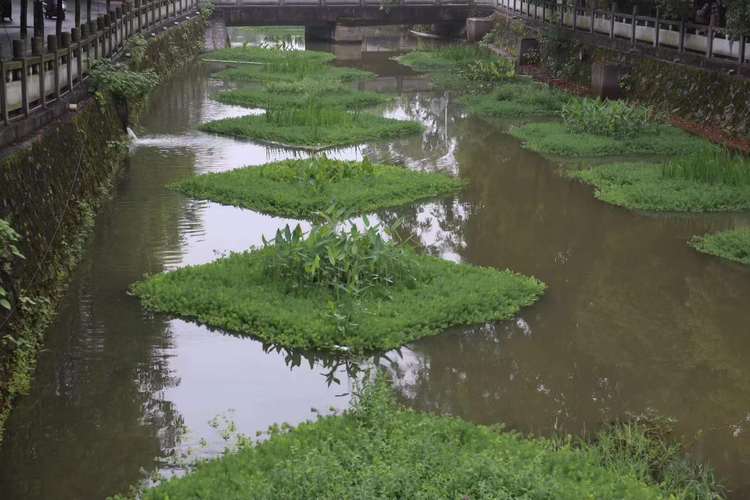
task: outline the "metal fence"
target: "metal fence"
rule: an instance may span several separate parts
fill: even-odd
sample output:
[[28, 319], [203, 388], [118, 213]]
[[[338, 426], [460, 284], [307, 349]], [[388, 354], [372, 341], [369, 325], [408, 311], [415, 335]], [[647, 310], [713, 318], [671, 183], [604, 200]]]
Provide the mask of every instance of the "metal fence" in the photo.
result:
[[85, 79], [93, 63], [98, 59], [112, 57], [124, 49], [129, 38], [139, 33], [151, 33], [158, 29], [165, 29], [170, 21], [196, 8], [198, 0], [156, 0], [148, 2], [139, 2], [137, 6], [127, 4], [109, 13], [62, 34], [59, 39], [55, 34], [48, 35], [46, 48], [41, 38], [31, 38], [31, 54], [26, 56], [25, 40], [13, 40], [14, 56], [12, 60], [0, 61], [0, 74], [4, 83], [0, 88], [0, 122], [7, 125], [11, 121], [28, 116], [33, 110], [46, 107], [49, 103], [69, 93]]
[[604, 35], [612, 39], [628, 40], [632, 45], [647, 44], [657, 48], [667, 48], [682, 52], [689, 52], [703, 55], [708, 58], [716, 58], [735, 61], [743, 65], [748, 63], [748, 40], [746, 36], [734, 37], [724, 28], [687, 22], [664, 19], [657, 17], [639, 15], [636, 9], [629, 13], [622, 13], [611, 10], [588, 9], [579, 7], [577, 2], [571, 2], [572, 5], [561, 4], [552, 6], [543, 0], [534, 1], [514, 0], [497, 0], [497, 5], [511, 13], [546, 23], [555, 24], [574, 30], [579, 30]]

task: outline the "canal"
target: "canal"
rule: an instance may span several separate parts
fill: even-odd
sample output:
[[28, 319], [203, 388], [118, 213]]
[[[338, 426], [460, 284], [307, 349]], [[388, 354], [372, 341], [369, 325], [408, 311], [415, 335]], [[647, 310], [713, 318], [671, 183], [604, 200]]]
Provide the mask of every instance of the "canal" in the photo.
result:
[[[523, 432], [589, 434], [604, 423], [646, 413], [675, 418], [676, 437], [683, 439], [693, 456], [712, 465], [737, 499], [750, 496], [750, 326], [750, 270], [691, 251], [686, 242], [690, 236], [750, 223], [748, 215], [683, 216], [635, 214], [597, 202], [589, 188], [561, 176], [558, 166], [527, 150], [506, 133], [508, 125], [467, 116], [450, 95], [430, 90], [428, 81], [389, 59], [415, 42], [404, 35], [380, 33], [360, 46], [331, 47], [340, 63], [375, 71], [379, 78], [362, 86], [398, 94], [394, 103], [381, 109], [389, 117], [416, 119], [426, 126], [420, 137], [333, 151], [332, 157], [397, 163], [411, 169], [448, 171], [469, 181], [461, 196], [376, 214], [382, 219], [404, 218], [404, 228], [426, 251], [444, 258], [535, 275], [550, 286], [542, 300], [511, 321], [453, 330], [361, 363], [389, 371], [402, 400], [417, 409], [459, 416], [478, 423], [499, 423]], [[209, 422], [219, 415], [235, 423], [240, 431], [251, 436], [275, 422], [295, 423], [348, 405], [352, 381], [349, 369], [325, 357], [286, 351], [191, 323], [145, 312], [127, 288], [145, 275], [211, 261], [229, 252], [245, 250], [290, 221], [213, 203], [188, 199], [165, 186], [188, 176], [293, 157], [298, 153], [197, 132], [197, 125], [214, 119], [245, 114], [247, 110], [214, 102], [210, 96], [226, 86], [209, 75], [217, 67], [198, 62], [159, 89], [142, 121], [128, 161], [114, 187], [114, 196], [99, 213], [95, 230], [41, 354], [31, 394], [21, 399], [10, 419], [0, 454], [0, 492], [3, 499], [89, 499], [124, 491], [152, 471], [173, 472], [172, 458], [191, 450], [194, 457], [215, 456], [226, 444]]]

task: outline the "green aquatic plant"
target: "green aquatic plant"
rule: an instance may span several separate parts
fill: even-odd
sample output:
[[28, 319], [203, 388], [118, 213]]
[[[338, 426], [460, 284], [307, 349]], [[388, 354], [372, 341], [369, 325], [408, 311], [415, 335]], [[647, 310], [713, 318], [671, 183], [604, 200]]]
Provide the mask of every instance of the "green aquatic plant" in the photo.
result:
[[680, 179], [709, 184], [720, 184], [730, 186], [750, 186], [750, 161], [741, 156], [732, 154], [726, 151], [713, 148], [690, 155], [681, 155], [665, 163], [662, 169], [662, 176], [666, 179]]
[[234, 254], [205, 265], [184, 268], [152, 277], [133, 286], [133, 291], [148, 309], [197, 320], [232, 333], [251, 336], [288, 348], [336, 351], [343, 348], [355, 352], [382, 351], [396, 348], [424, 336], [437, 334], [450, 327], [512, 318], [523, 307], [534, 303], [546, 287], [537, 280], [505, 271], [454, 263], [416, 253], [407, 247], [384, 239], [372, 226], [340, 232], [333, 220], [328, 220], [311, 231], [306, 238], [299, 229], [285, 228], [261, 249]]
[[688, 466], [682, 473], [673, 472], [686, 459], [661, 452], [662, 442], [638, 424], [608, 429], [597, 436], [602, 445], [528, 437], [506, 430], [501, 425], [487, 426], [473, 424], [454, 417], [422, 413], [400, 407], [387, 383], [381, 378], [374, 383], [355, 387], [355, 397], [351, 408], [341, 414], [322, 416], [293, 428], [285, 425], [272, 425], [256, 444], [248, 439], [238, 439], [238, 447], [216, 459], [199, 462], [187, 475], [173, 477], [138, 494], [145, 500], [172, 498], [200, 498], [229, 500], [243, 498], [416, 498], [506, 498], [579, 500], [586, 498], [647, 500], [652, 499], [713, 499], [722, 497], [720, 489], [707, 474]]
[[378, 141], [418, 134], [424, 129], [418, 122], [391, 119], [368, 113], [350, 112], [335, 108], [329, 108], [310, 98], [303, 106], [285, 109], [271, 108], [262, 115], [251, 115], [212, 121], [199, 127], [203, 131], [240, 138], [252, 139], [277, 145], [317, 151], [335, 147], [354, 145], [370, 141]]
[[531, 81], [517, 80], [499, 85], [489, 94], [470, 95], [461, 97], [460, 100], [470, 113], [491, 118], [523, 118], [537, 116], [552, 116], [560, 113], [564, 104], [573, 98], [571, 96], [559, 90]]
[[665, 175], [665, 166], [656, 164], [626, 163], [619, 163], [570, 172], [571, 176], [596, 187], [595, 196], [602, 201], [634, 210], [655, 211], [695, 212], [738, 211], [750, 209], [750, 184], [709, 183], [676, 175]]
[[689, 243], [692, 247], [701, 252], [723, 258], [746, 265], [750, 265], [750, 228], [741, 228], [733, 230], [727, 231], [701, 236], [696, 236], [691, 239]]
[[204, 60], [233, 61], [238, 61], [262, 65], [260, 64], [278, 63], [290, 66], [297, 64], [307, 65], [310, 64], [323, 64], [332, 61], [335, 57], [332, 53], [316, 51], [298, 50], [285, 50], [281, 48], [269, 48], [245, 46], [220, 49], [208, 53], [203, 56]]
[[292, 230], [289, 225], [277, 231], [272, 241], [263, 240], [264, 247], [272, 250], [266, 253], [265, 271], [271, 279], [285, 283], [291, 291], [325, 288], [338, 299], [345, 295], [356, 297], [369, 292], [386, 293], [389, 287], [397, 284], [412, 287], [416, 281], [417, 267], [414, 260], [409, 258], [404, 247], [384, 238], [382, 232], [392, 234], [396, 227], [370, 223], [367, 217], [363, 217], [363, 229], [351, 222], [348, 231], [338, 229], [339, 222], [343, 217], [343, 212], [338, 211], [324, 215], [326, 222], [314, 226], [305, 237], [299, 224]]
[[351, 214], [369, 213], [384, 208], [401, 206], [425, 199], [457, 193], [464, 185], [461, 180], [440, 173], [418, 172], [396, 166], [373, 164], [368, 161], [358, 162], [334, 160], [321, 155], [306, 159], [282, 161], [255, 167], [249, 167], [223, 172], [190, 177], [173, 184], [174, 188], [189, 196], [252, 209], [266, 213], [296, 218], [312, 219], [333, 203]]
[[309, 107], [310, 99], [315, 100], [322, 108], [342, 108], [350, 110], [357, 110], [385, 103], [392, 99], [388, 96], [373, 92], [365, 92], [348, 89], [335, 85], [329, 88], [325, 85], [318, 86], [312, 85], [306, 90], [297, 90], [295, 85], [290, 85], [292, 90], [277, 84], [258, 89], [240, 89], [220, 92], [213, 97], [219, 102], [253, 108], [274, 109]]
[[400, 63], [417, 71], [431, 73], [433, 80], [438, 87], [446, 89], [470, 93], [483, 92], [496, 85], [513, 79], [516, 75], [515, 68], [512, 62], [504, 58], [497, 57], [489, 51], [475, 45], [455, 45], [429, 50], [421, 50], [410, 52], [395, 59]]
[[20, 240], [20, 236], [11, 226], [6, 220], [0, 218], [0, 308], [9, 311], [12, 307], [11, 303], [12, 297], [9, 283], [13, 269], [14, 262], [19, 259], [24, 259], [23, 255], [20, 251], [18, 247]]
[[510, 134], [524, 142], [524, 146], [536, 152], [567, 157], [587, 157], [633, 155], [647, 155], [693, 154], [711, 147], [709, 143], [703, 139], [689, 134], [672, 126], [661, 124], [655, 124], [651, 126], [648, 134], [643, 134], [624, 140], [615, 137], [598, 134], [571, 131], [565, 124], [556, 122], [532, 123], [510, 129]]
[[561, 115], [565, 124], [569, 130], [580, 134], [598, 135], [620, 139], [630, 139], [650, 133], [652, 122], [652, 110], [647, 107], [630, 105], [620, 100], [612, 101], [584, 98], [582, 99], [571, 99], [562, 106]]

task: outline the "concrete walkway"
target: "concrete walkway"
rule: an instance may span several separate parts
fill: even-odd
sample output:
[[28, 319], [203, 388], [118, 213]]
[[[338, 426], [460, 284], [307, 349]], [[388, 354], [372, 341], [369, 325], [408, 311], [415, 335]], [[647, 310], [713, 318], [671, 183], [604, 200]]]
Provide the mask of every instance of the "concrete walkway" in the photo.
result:
[[[4, 59], [8, 59], [12, 57], [12, 40], [20, 38], [20, 10], [21, 0], [12, 0], [12, 19], [10, 22], [7, 18], [0, 23], [0, 56]], [[62, 27], [63, 31], [68, 31], [75, 26], [75, 3], [69, 0], [65, 2], [66, 8], [66, 12]], [[91, 19], [93, 20], [106, 13], [106, 2], [101, 0], [92, 0], [92, 6]], [[33, 36], [33, 0], [28, 0], [28, 21], [27, 33], [29, 37]], [[49, 34], [54, 34], [56, 29], [56, 19], [45, 19], [45, 37]], [[81, 0], [81, 22], [87, 21], [86, 4], [86, 0]], [[110, 5], [111, 10], [121, 5], [121, 2], [113, 0]]]

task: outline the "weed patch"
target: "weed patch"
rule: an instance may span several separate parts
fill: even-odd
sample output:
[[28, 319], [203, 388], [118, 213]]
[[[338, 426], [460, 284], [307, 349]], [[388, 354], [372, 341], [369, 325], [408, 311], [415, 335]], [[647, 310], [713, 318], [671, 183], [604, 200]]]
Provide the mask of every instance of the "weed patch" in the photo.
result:
[[331, 160], [324, 157], [316, 157], [302, 160], [288, 160], [256, 167], [247, 167], [226, 172], [209, 174], [187, 178], [174, 185], [176, 189], [191, 197], [210, 200], [271, 214], [295, 218], [310, 219], [333, 204], [351, 214], [370, 213], [382, 208], [404, 205], [420, 200], [454, 193], [463, 187], [461, 181], [443, 174], [416, 172], [401, 167], [344, 161]]
[[198, 463], [192, 473], [166, 481], [141, 493], [143, 499], [188, 498], [231, 499], [248, 498], [546, 498], [567, 499], [600, 498], [641, 499], [676, 498], [720, 498], [708, 480], [708, 491], [698, 488], [706, 475], [689, 468], [683, 473], [670, 472], [664, 475], [672, 482], [660, 480], [659, 473], [680, 467], [680, 457], [669, 456], [666, 462], [649, 463], [649, 458], [664, 456], [658, 449], [662, 444], [638, 426], [629, 426], [607, 440], [607, 448], [566, 444], [547, 439], [526, 438], [497, 426], [490, 427], [472, 424], [457, 418], [419, 413], [398, 407], [385, 383], [380, 381], [361, 390], [352, 408], [340, 415], [323, 416], [292, 429], [288, 426], [273, 426], [266, 432], [268, 439], [254, 444], [247, 436], [239, 440], [238, 448], [217, 459]]
[[750, 265], [750, 228], [743, 228], [697, 237], [693, 237], [689, 243], [692, 247], [701, 252], [731, 260], [746, 265]]
[[595, 99], [585, 98], [581, 99], [571, 99], [562, 106], [561, 114], [563, 121], [569, 130], [576, 133], [610, 137], [621, 140], [630, 139], [649, 134], [653, 126], [651, 109], [645, 107], [629, 105], [623, 101], [607, 101]]
[[194, 319], [211, 326], [242, 335], [249, 335], [284, 347], [334, 351], [342, 346], [355, 352], [390, 350], [427, 335], [435, 335], [450, 327], [512, 318], [524, 306], [534, 303], [544, 290], [542, 282], [506, 271], [449, 262], [434, 257], [418, 255], [407, 247], [382, 239], [378, 230], [366, 224], [365, 230], [337, 231], [335, 222], [329, 222], [313, 228], [306, 238], [300, 230], [287, 227], [261, 249], [235, 254], [212, 263], [160, 274], [133, 286], [134, 292], [148, 309]]
[[634, 210], [689, 212], [738, 211], [750, 209], [750, 184], [737, 185], [718, 183], [707, 183], [677, 176], [665, 176], [663, 166], [631, 163], [600, 166], [585, 170], [570, 172], [571, 176], [592, 185], [596, 188], [595, 196], [602, 201]]
[[311, 150], [322, 150], [334, 147], [348, 146], [373, 141], [379, 141], [417, 134], [422, 131], [422, 126], [416, 122], [391, 119], [367, 113], [353, 113], [338, 109], [324, 108], [320, 103], [310, 101], [308, 107], [277, 110], [269, 109], [264, 115], [252, 115], [215, 121], [202, 125], [200, 129], [207, 132], [240, 138], [251, 139], [272, 144]]
[[563, 123], [550, 122], [548, 123], [533, 123], [518, 127], [511, 128], [510, 134], [524, 142], [526, 147], [534, 151], [547, 154], [570, 157], [588, 157], [645, 154], [688, 154], [701, 152], [710, 147], [709, 143], [702, 139], [688, 134], [676, 128], [661, 124], [655, 124], [642, 134], [626, 139], [587, 133], [577, 133], [569, 130]]
[[238, 61], [259, 64], [276, 64], [288, 67], [311, 65], [319, 65], [327, 63], [335, 59], [333, 53], [314, 51], [290, 50], [284, 50], [280, 48], [269, 48], [245, 46], [247, 47], [238, 47], [226, 48], [210, 52], [202, 57], [204, 60], [215, 61]]
[[427, 51], [413, 51], [397, 58], [398, 62], [417, 71], [429, 73], [437, 86], [444, 89], [472, 93], [484, 92], [495, 87], [499, 83], [514, 79], [516, 75], [514, 66], [509, 60], [497, 57], [488, 50], [472, 45], [456, 45]]
[[460, 100], [470, 113], [490, 118], [518, 118], [559, 115], [564, 104], [572, 98], [567, 94], [556, 89], [547, 87], [535, 82], [527, 82], [519, 80], [502, 84], [489, 94], [462, 96]]

